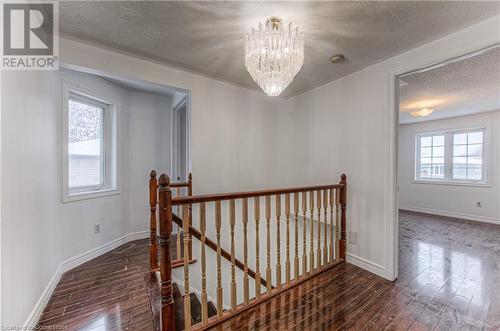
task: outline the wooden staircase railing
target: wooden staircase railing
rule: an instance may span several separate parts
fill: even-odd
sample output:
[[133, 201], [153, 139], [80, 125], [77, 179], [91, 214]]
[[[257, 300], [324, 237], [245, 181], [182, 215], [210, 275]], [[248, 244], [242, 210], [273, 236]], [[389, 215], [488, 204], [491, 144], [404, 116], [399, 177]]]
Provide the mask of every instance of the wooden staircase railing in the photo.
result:
[[[157, 176], [157, 172], [153, 169], [150, 173], [149, 190], [150, 200], [150, 270], [158, 270], [159, 266], [158, 261], [158, 248], [157, 237], [158, 233], [157, 224], [158, 187], [159, 188]], [[189, 173], [187, 182], [171, 183], [169, 185], [170, 187], [175, 189], [175, 195], [178, 197], [183, 194], [182, 190], [185, 189], [185, 194], [192, 195], [192, 175]], [[181, 244], [181, 234], [180, 232], [182, 225], [177, 227], [176, 246], [176, 251], [178, 255], [182, 251]], [[192, 255], [192, 243], [189, 239], [188, 251], [190, 262], [194, 262]], [[183, 264], [183, 257], [177, 256], [176, 260], [172, 261], [173, 265]], [[190, 219], [190, 226], [192, 223], [192, 219]]]
[[[157, 211], [156, 207], [158, 203], [157, 199], [158, 195], [158, 188], [159, 188], [156, 171], [152, 170], [150, 174], [150, 183], [149, 187], [150, 195], [150, 250], [150, 270], [159, 270], [157, 240]], [[193, 236], [200, 241], [205, 241], [205, 245], [217, 252], [217, 244], [207, 236], [203, 240], [201, 232], [192, 226], [192, 218], [190, 218], [189, 227], [189, 243], [190, 251], [189, 255], [191, 264], [195, 261], [192, 256], [192, 243], [191, 239]], [[169, 188], [176, 188], [176, 196], [181, 198], [182, 194], [180, 188], [187, 188], [186, 192], [187, 196], [192, 196], [192, 174], [189, 173], [187, 182], [170, 183]], [[176, 246], [176, 251], [178, 255], [182, 250], [182, 245], [181, 240], [182, 236], [179, 229], [183, 228], [182, 219], [173, 212], [173, 222], [177, 225]], [[183, 257], [178, 258], [171, 263], [174, 268], [183, 265], [184, 261]], [[221, 256], [226, 260], [231, 261], [231, 254], [222, 248], [221, 251]], [[235, 264], [240, 270], [244, 270], [244, 265], [240, 260], [236, 259]], [[247, 267], [248, 275], [255, 279], [255, 271]], [[267, 288], [267, 283], [265, 279], [261, 279], [261, 284]]]
[[[193, 236], [208, 247], [212, 249], [213, 251], [217, 251], [217, 243], [205, 236], [197, 229], [190, 225], [189, 228], [189, 236]], [[221, 248], [221, 256], [228, 261], [231, 261], [231, 254], [225, 250], [226, 249]], [[173, 222], [181, 227], [183, 227], [181, 218], [174, 214], [173, 217]], [[235, 259], [235, 264], [240, 270], [244, 271], [245, 267], [244, 263], [237, 259]], [[253, 270], [247, 266], [247, 272], [250, 277], [255, 279], [256, 276]], [[267, 283], [265, 279], [261, 279], [261, 285], [267, 287]]]
[[[201, 296], [202, 314], [201, 323], [191, 326], [189, 264], [193, 254], [184, 254], [183, 260], [184, 264], [184, 329], [207, 329], [329, 269], [345, 260], [346, 250], [346, 197], [347, 185], [346, 176], [342, 174], [340, 183], [327, 185], [281, 189], [192, 196], [192, 176], [189, 177], [190, 188], [187, 195], [172, 197], [172, 188], [184, 187], [185, 183], [170, 183], [169, 177], [163, 174], [156, 182], [156, 172], [152, 172], [150, 182], [151, 222], [151, 270], [160, 270], [160, 330], [175, 330], [172, 291], [172, 262], [170, 258], [170, 244], [173, 222], [182, 228], [184, 247], [189, 247], [192, 235], [201, 242]], [[207, 284], [206, 246], [216, 251], [216, 287], [210, 288]], [[248, 259], [249, 247], [248, 232], [249, 224], [255, 228], [255, 272], [250, 268]], [[260, 265], [261, 245], [259, 237], [261, 220], [265, 221], [265, 278], [261, 273]], [[238, 241], [238, 246], [243, 248], [243, 263], [237, 259], [235, 232], [237, 226], [242, 226], [242, 241]], [[156, 192], [158, 188], [160, 264], [157, 260], [156, 225]], [[209, 318], [207, 314], [208, 295], [209, 291], [216, 299], [217, 315]], [[222, 257], [231, 262], [229, 282], [222, 285]], [[207, 225], [214, 228], [216, 235], [216, 243], [206, 237]], [[223, 250], [221, 240], [227, 233], [231, 248], [229, 252]], [[238, 282], [243, 287], [243, 298], [236, 298]], [[255, 278], [254, 293], [250, 293], [249, 277]], [[230, 291], [230, 299], [224, 303], [223, 288]], [[243, 271], [241, 282], [237, 281], [236, 267]], [[193, 214], [199, 222], [199, 230], [192, 226]], [[173, 213], [174, 208], [180, 208], [182, 212], [179, 217]], [[227, 215], [226, 228], [228, 232], [223, 231], [223, 219]], [[281, 220], [285, 221], [283, 234], [281, 231]], [[282, 242], [285, 247], [282, 254]]]

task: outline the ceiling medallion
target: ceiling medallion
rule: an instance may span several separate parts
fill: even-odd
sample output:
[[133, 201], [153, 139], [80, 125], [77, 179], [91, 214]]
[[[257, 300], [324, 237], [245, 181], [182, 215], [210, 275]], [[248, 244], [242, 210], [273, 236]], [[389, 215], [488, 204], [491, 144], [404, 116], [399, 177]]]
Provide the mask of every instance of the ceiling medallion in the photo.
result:
[[291, 22], [286, 27], [280, 18], [276, 17], [271, 17], [266, 22], [264, 27], [260, 22], [257, 30], [252, 28], [246, 39], [245, 58], [245, 65], [252, 78], [262, 89], [266, 94], [273, 97], [280, 95], [293, 80], [295, 76], [300, 70], [304, 61], [304, 38], [298, 27], [293, 27]]

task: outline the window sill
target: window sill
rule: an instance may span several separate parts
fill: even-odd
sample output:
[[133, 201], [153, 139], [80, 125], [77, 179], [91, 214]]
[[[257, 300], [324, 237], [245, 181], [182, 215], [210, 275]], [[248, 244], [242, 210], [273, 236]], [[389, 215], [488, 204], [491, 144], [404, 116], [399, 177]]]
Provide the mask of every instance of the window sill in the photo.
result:
[[100, 189], [102, 190], [90, 191], [86, 191], [78, 193], [73, 193], [68, 195], [64, 194], [66, 195], [63, 198], [63, 203], [67, 203], [74, 202], [82, 200], [86, 200], [91, 199], [103, 197], [107, 196], [118, 195], [121, 193], [118, 189]]
[[489, 184], [483, 183], [477, 182], [479, 183], [469, 182], [464, 182], [444, 181], [423, 180], [412, 180], [411, 183], [414, 184], [424, 184], [437, 185], [458, 186], [480, 187], [486, 188], [490, 188], [492, 186]]

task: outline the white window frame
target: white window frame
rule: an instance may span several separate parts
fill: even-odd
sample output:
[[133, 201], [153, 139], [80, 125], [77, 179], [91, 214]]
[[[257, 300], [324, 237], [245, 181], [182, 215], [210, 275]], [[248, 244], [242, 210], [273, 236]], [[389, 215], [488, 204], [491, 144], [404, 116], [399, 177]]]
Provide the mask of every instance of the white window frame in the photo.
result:
[[[119, 166], [119, 125], [120, 121], [119, 116], [119, 104], [108, 99], [97, 91], [89, 91], [80, 87], [63, 80], [62, 103], [62, 147], [63, 177], [62, 182], [63, 202], [70, 202], [118, 194], [120, 193], [119, 186], [120, 171]], [[69, 102], [70, 98], [80, 100], [84, 103], [93, 104], [100, 107], [104, 107], [104, 113], [103, 142], [100, 147], [104, 150], [101, 153], [103, 165], [101, 168], [102, 173], [103, 183], [96, 186], [78, 187], [80, 188], [70, 189], [69, 184], [69, 143], [68, 139], [69, 127]]]
[[[490, 174], [491, 168], [490, 153], [491, 140], [490, 131], [491, 133], [490, 125], [482, 125], [480, 126], [463, 128], [459, 128], [427, 132], [418, 133], [415, 135], [414, 152], [414, 172], [413, 183], [434, 184], [472, 186], [481, 186], [490, 187]], [[453, 179], [453, 144], [454, 134], [473, 132], [477, 132], [478, 131], [483, 131], [483, 157], [482, 180], [471, 180]], [[420, 170], [419, 166], [420, 160], [420, 141], [422, 137], [431, 136], [435, 135], [444, 135], [445, 143], [444, 159], [445, 165], [444, 178], [440, 179], [441, 178], [419, 178]]]
[[[430, 181], [434, 182], [441, 181], [446, 181], [447, 179], [446, 175], [448, 166], [447, 164], [447, 160], [446, 156], [447, 152], [447, 138], [446, 133], [442, 132], [435, 132], [431, 133], [427, 133], [417, 134], [415, 142], [416, 146], [415, 167], [415, 180], [420, 181]], [[420, 177], [420, 166], [421, 154], [420, 156], [421, 148], [421, 139], [427, 137], [432, 137], [434, 136], [444, 136], [444, 154], [442, 158], [444, 159], [444, 171], [443, 178], [424, 178]], [[431, 153], [434, 146], [432, 143], [431, 148]], [[432, 160], [432, 153], [431, 158]]]

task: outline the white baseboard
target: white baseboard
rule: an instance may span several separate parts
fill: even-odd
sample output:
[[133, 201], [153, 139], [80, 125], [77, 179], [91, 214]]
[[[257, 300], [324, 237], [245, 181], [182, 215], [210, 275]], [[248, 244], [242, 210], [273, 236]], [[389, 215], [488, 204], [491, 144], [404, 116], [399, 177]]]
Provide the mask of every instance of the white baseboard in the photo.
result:
[[110, 242], [66, 260], [61, 263], [55, 272], [32, 311], [25, 322], [24, 327], [28, 330], [32, 330], [36, 325], [41, 315], [53, 292], [61, 278], [62, 275], [67, 271], [76, 267], [97, 257], [118, 247], [131, 241], [132, 241], [149, 237], [149, 230], [131, 233], [116, 239]]
[[406, 205], [399, 205], [399, 209], [403, 210], [423, 213], [460, 219], [480, 222], [500, 225], [500, 218], [495, 218], [483, 216], [467, 214], [463, 213], [447, 211], [438, 210], [426, 208], [412, 206]]
[[391, 277], [387, 277], [387, 273], [385, 267], [373, 262], [350, 253], [347, 253], [346, 262], [355, 265], [359, 267], [375, 274], [381, 277], [388, 279]]

